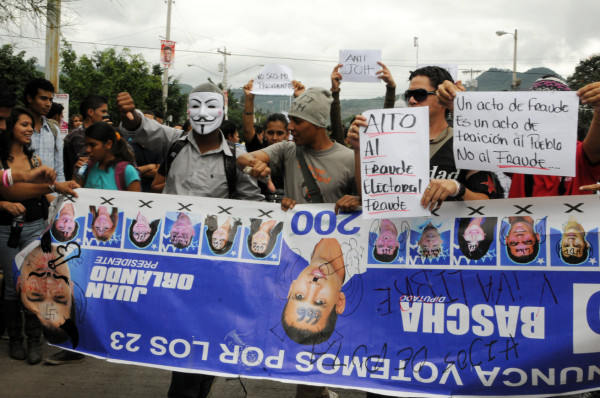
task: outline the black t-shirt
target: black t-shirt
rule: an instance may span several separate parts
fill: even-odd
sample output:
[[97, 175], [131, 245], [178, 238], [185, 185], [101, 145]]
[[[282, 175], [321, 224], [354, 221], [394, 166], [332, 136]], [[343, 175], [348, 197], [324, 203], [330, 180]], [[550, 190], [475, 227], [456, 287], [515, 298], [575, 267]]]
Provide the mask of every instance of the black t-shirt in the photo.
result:
[[[131, 146], [134, 152], [135, 157], [137, 166], [144, 166], [150, 164], [161, 164], [162, 160], [162, 156], [148, 149], [137, 143], [133, 143]], [[141, 176], [141, 180], [142, 192], [150, 192], [153, 179], [154, 178]]]
[[259, 140], [257, 134], [255, 134], [253, 138], [248, 142], [245, 143], [246, 149], [248, 153], [255, 151], [260, 150], [266, 147], [267, 145]]
[[[486, 194], [490, 199], [503, 198], [504, 194], [503, 188], [494, 173], [486, 171], [479, 171], [470, 176], [468, 179], [466, 177], [470, 170], [461, 170], [456, 168], [453, 150], [453, 137], [451, 137], [436, 153], [430, 160], [430, 179], [454, 179], [466, 186], [466, 188], [474, 192]], [[449, 197], [445, 200], [457, 200]]]

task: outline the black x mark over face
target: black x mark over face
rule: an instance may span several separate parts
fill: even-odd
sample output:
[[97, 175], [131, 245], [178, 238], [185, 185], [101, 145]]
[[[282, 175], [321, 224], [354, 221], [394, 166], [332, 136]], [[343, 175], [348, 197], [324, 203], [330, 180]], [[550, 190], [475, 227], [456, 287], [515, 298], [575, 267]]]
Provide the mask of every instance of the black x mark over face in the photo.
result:
[[137, 207], [141, 208], [146, 207], [151, 208], [153, 207], [149, 205], [154, 202], [152, 201], [154, 200], [145, 201], [138, 199], [138, 200], [140, 203], [141, 204]]
[[512, 205], [515, 207], [520, 210], [517, 211], [519, 212], [516, 212], [517, 215], [523, 213], [528, 214], [532, 214], [532, 212], [528, 210], [532, 207], [531, 203], [530, 205], [521, 206], [517, 205]]
[[231, 215], [230, 211], [233, 207], [234, 206], [228, 207], [216, 206], [220, 209], [222, 209], [217, 213], [220, 214], [226, 214]]
[[483, 215], [485, 214], [480, 211], [486, 206], [481, 206], [476, 208], [468, 206], [466, 207], [471, 210], [471, 213], [467, 215], [469, 215], [469, 216], [477, 214], [478, 215]]
[[272, 210], [266, 211], [266, 212], [260, 209], [256, 209], [261, 213], [258, 216], [258, 218], [264, 218], [262, 217], [271, 218], [273, 217], [270, 214], [274, 211]]
[[575, 205], [571, 205], [567, 203], [565, 203], [563, 204], [569, 208], [569, 209], [565, 211], [565, 213], [569, 213], [573, 211], [581, 213], [583, 213], [583, 212], [580, 208], [583, 204], [584, 203], [579, 203]]

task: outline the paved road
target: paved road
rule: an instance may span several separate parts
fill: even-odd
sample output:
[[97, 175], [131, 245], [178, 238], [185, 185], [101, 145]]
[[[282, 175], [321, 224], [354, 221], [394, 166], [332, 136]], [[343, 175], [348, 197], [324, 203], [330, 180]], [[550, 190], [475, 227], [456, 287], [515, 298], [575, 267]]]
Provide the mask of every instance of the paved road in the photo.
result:
[[[165, 398], [170, 381], [170, 372], [164, 370], [140, 366], [116, 364], [90, 357], [81, 363], [56, 366], [51, 366], [40, 364], [32, 366], [23, 361], [16, 361], [8, 358], [8, 342], [0, 339], [0, 398], [111, 398], [115, 397], [142, 398]], [[271, 381], [242, 379], [242, 383], [248, 392], [247, 398], [261, 397], [268, 398], [293, 398], [295, 389], [293, 385]], [[239, 379], [229, 379], [219, 378], [211, 394], [211, 398], [244, 398], [244, 392]], [[365, 398], [365, 393], [353, 390], [334, 389], [343, 398]], [[45, 345], [44, 350], [45, 355], [57, 352], [58, 348]]]

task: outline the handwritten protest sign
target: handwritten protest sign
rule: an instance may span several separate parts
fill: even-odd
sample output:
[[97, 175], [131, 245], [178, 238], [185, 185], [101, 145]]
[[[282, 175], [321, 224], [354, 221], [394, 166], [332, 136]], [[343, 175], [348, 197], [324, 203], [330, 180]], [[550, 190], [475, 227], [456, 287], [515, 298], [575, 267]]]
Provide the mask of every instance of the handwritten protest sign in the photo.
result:
[[498, 171], [531, 174], [575, 176], [576, 131], [577, 127], [578, 101], [575, 92], [496, 92], [478, 93], [464, 92], [457, 95], [454, 104], [454, 154], [457, 167], [466, 169]]
[[252, 93], [258, 95], [282, 95], [289, 96], [293, 94], [293, 87], [291, 82], [293, 79], [292, 71], [288, 66], [275, 64], [266, 64], [254, 79], [253, 88]]
[[376, 63], [381, 60], [381, 50], [339, 50], [339, 63], [343, 64], [343, 66], [340, 70], [344, 81], [351, 82], [378, 82], [379, 80], [375, 73], [382, 68]]
[[422, 193], [429, 181], [428, 136], [428, 108], [401, 108], [395, 109], [371, 110], [362, 114], [367, 118], [368, 126], [360, 131], [362, 189], [364, 217], [370, 218], [419, 216], [430, 215], [429, 211], [422, 208], [420, 204]]

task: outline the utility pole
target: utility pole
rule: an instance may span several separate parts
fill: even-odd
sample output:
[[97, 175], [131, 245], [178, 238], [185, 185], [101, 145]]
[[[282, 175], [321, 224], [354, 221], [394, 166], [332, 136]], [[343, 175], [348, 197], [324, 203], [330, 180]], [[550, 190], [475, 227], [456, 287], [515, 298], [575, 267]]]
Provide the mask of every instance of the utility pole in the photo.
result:
[[477, 80], [473, 78], [473, 74], [482, 72], [482, 70], [475, 70], [471, 69], [462, 70], [462, 73], [469, 74], [471, 79], [467, 82], [466, 87], [471, 89], [469, 90], [474, 92], [476, 87], [477, 89]]
[[[169, 67], [164, 67], [163, 70], [162, 95], [164, 117], [166, 121], [168, 117], [167, 112], [168, 83], [169, 71]], [[172, 0], [167, 0], [168, 8], [167, 16], [166, 35], [166, 40], [170, 42], [171, 18], [171, 12]]]
[[45, 59], [45, 78], [50, 81], [54, 85], [56, 92], [58, 92], [59, 86], [59, 75], [58, 71], [59, 61], [59, 50], [60, 26], [61, 0], [48, 0], [46, 9], [47, 15], [46, 40]]
[[225, 115], [225, 119], [228, 119], [228, 102], [227, 79], [227, 72], [228, 74], [227, 65], [227, 56], [232, 54], [227, 52], [226, 48], [224, 45], [224, 49], [222, 52], [219, 48], [217, 51], [222, 54], [223, 54], [224, 58], [224, 60], [222, 64], [222, 74], [223, 72], [222, 81], [223, 91], [224, 97]]
[[418, 57], [418, 49], [419, 51], [418, 37], [415, 36], [414, 39], [414, 46], [416, 49], [416, 67], [417, 69], [419, 64]]

